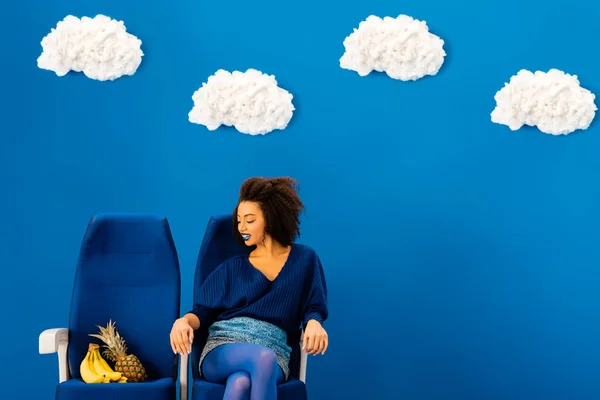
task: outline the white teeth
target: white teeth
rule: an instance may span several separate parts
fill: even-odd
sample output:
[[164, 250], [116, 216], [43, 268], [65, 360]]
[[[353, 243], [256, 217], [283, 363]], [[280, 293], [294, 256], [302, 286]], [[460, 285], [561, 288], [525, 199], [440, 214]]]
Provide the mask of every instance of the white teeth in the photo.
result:
[[249, 239], [251, 235], [249, 234], [243, 234], [241, 235], [244, 240], [248, 240]]

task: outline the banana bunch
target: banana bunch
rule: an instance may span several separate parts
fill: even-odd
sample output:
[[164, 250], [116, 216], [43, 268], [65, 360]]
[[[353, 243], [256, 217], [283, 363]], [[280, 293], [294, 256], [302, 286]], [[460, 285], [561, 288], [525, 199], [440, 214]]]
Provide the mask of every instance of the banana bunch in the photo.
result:
[[85, 383], [108, 383], [112, 382], [125, 383], [128, 379], [119, 372], [115, 372], [100, 355], [99, 349], [99, 345], [91, 343], [88, 347], [88, 351], [85, 358], [83, 360], [80, 365], [80, 374]]

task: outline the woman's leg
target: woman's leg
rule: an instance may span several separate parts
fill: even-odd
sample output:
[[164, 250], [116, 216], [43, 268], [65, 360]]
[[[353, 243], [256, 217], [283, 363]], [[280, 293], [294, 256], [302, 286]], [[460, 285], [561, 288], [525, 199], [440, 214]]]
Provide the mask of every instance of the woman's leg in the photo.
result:
[[226, 382], [231, 375], [241, 371], [248, 373], [251, 381], [250, 388], [250, 400], [277, 400], [277, 384], [284, 380], [283, 373], [277, 362], [277, 358], [274, 352], [269, 348], [259, 345], [247, 343], [233, 343], [219, 346], [208, 354], [203, 361], [202, 371], [205, 378], [209, 381], [220, 383]]
[[249, 373], [242, 371], [231, 374], [226, 381], [226, 387], [224, 395], [223, 400], [249, 400], [251, 383]]

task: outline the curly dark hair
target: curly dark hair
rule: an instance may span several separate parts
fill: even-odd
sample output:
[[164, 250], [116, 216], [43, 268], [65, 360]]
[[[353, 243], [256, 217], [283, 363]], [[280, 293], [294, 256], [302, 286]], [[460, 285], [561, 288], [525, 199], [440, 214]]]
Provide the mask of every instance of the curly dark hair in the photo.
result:
[[233, 234], [238, 243], [246, 246], [238, 230], [237, 213], [239, 204], [244, 201], [257, 202], [262, 210], [265, 220], [265, 232], [282, 245], [288, 247], [300, 236], [300, 213], [304, 210], [304, 206], [297, 193], [297, 183], [295, 179], [288, 177], [265, 178], [261, 177], [253, 177], [244, 181], [240, 189], [238, 202], [232, 214], [232, 224]]

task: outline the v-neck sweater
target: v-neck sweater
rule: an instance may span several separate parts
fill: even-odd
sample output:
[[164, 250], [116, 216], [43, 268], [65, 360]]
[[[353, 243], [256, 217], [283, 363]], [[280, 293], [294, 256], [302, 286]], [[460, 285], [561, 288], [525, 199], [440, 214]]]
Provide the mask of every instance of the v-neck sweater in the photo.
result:
[[215, 322], [240, 317], [248, 317], [270, 323], [284, 330], [289, 338], [293, 332], [305, 327], [309, 320], [314, 319], [322, 324], [328, 318], [327, 297], [327, 287], [321, 262], [315, 251], [307, 245], [294, 243], [283, 267], [276, 278], [271, 281], [260, 271], [251, 264], [247, 255], [234, 256], [221, 263], [204, 281], [195, 299], [195, 303], [191, 312], [199, 318], [201, 327], [207, 328]]

